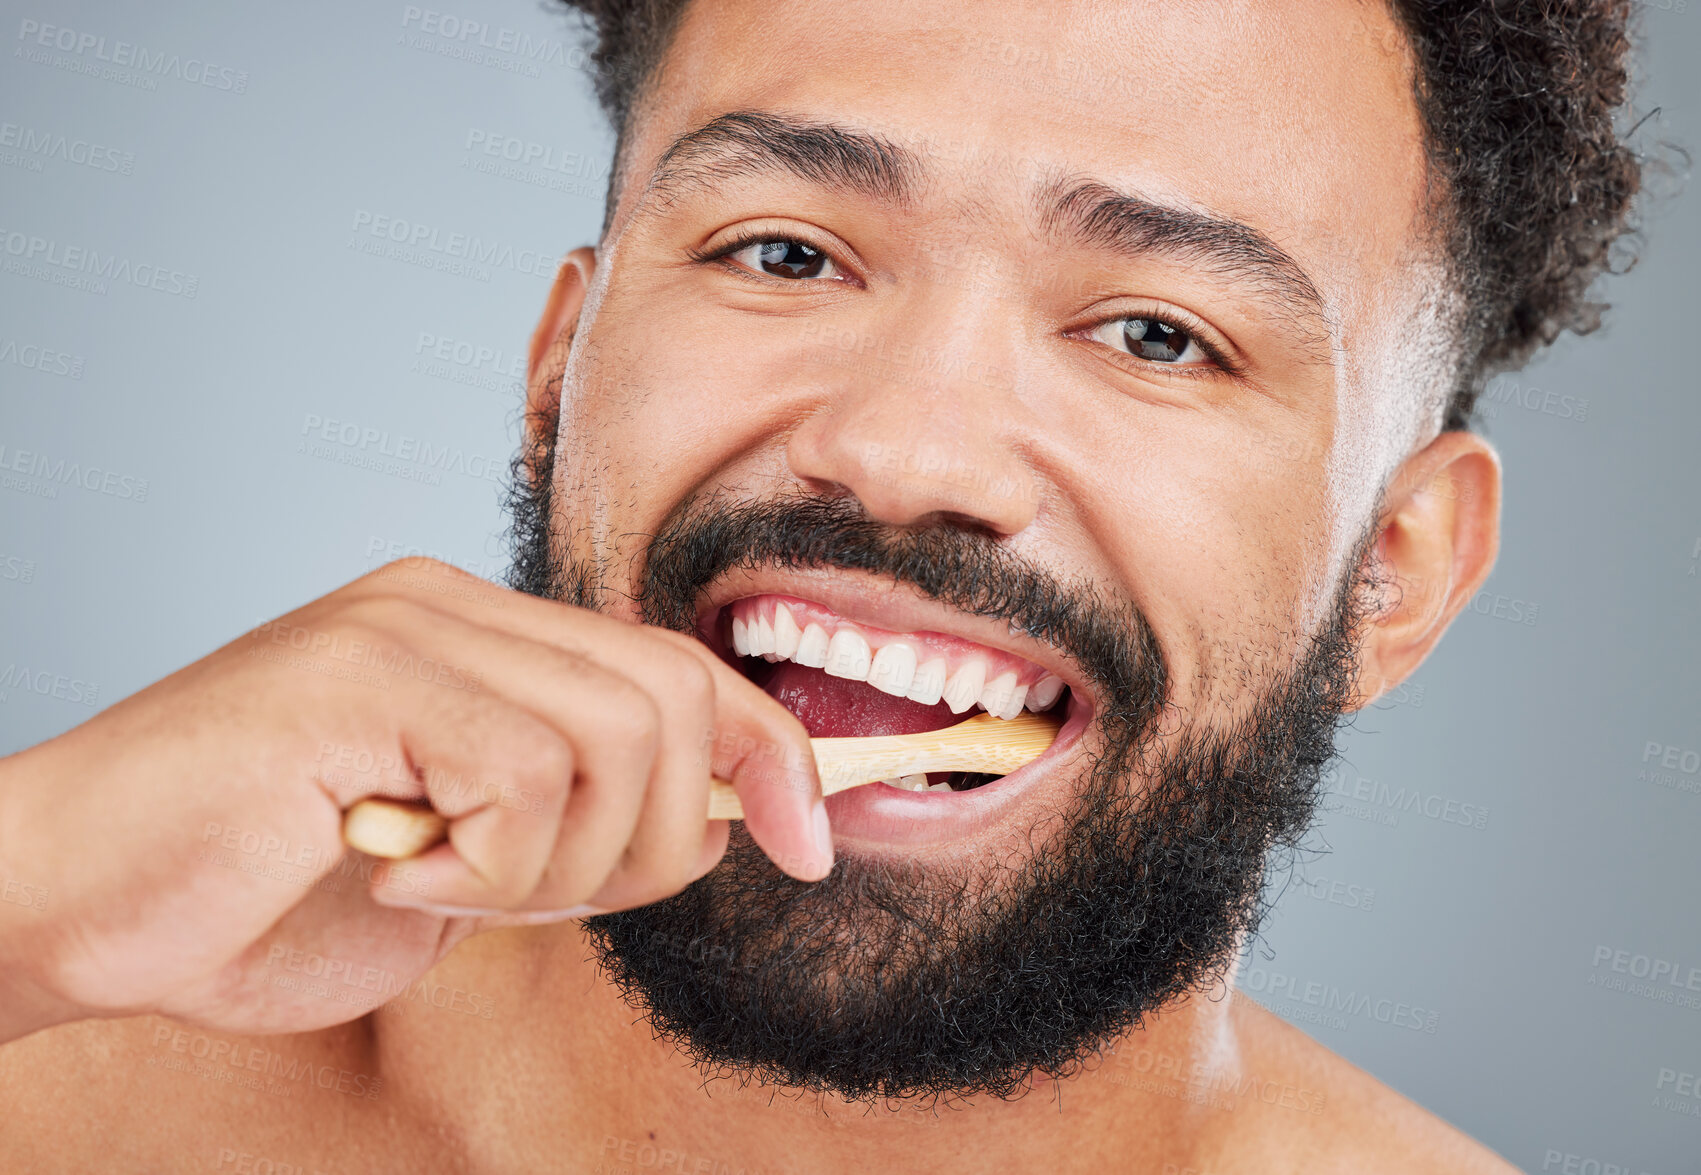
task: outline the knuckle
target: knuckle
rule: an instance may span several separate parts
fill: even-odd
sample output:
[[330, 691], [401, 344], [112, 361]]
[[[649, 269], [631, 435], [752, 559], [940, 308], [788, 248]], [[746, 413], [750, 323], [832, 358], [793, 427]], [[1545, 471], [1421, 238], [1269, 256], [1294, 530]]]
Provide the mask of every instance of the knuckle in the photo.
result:
[[391, 627], [363, 618], [345, 618], [330, 629], [334, 637], [339, 638], [345, 649], [372, 651], [369, 659], [373, 667], [382, 670], [397, 659], [384, 654], [408, 652], [411, 648], [410, 642]]
[[489, 763], [491, 768], [531, 787], [550, 793], [565, 791], [570, 781], [574, 763], [574, 753], [568, 741], [552, 728], [524, 713], [516, 712], [510, 729], [499, 739], [493, 741]]
[[695, 654], [670, 652], [663, 660], [660, 667], [667, 684], [667, 691], [661, 698], [667, 710], [677, 721], [690, 727], [695, 732], [710, 726], [716, 703], [716, 691], [713, 673]]
[[383, 596], [383, 604], [392, 624], [402, 629], [411, 631], [423, 629], [433, 623], [441, 623], [444, 615], [435, 608], [404, 592], [396, 592]]
[[329, 623], [346, 628], [358, 628], [370, 634], [384, 634], [392, 640], [416, 619], [415, 612], [417, 605], [403, 597], [387, 592], [352, 599], [343, 603], [328, 617]]
[[581, 681], [587, 678], [593, 678], [604, 672], [597, 662], [580, 649], [554, 646], [546, 646], [549, 654], [553, 659], [555, 669], [567, 681]]
[[647, 761], [653, 758], [660, 739], [662, 728], [662, 715], [657, 703], [644, 691], [635, 685], [623, 684], [608, 693], [609, 703], [603, 722], [610, 742], [626, 751]]
[[250, 634], [252, 640], [310, 657], [366, 662], [370, 659], [377, 668], [389, 659], [369, 657], [372, 652], [385, 649], [406, 650], [410, 647], [405, 630], [394, 623], [388, 610], [374, 601], [346, 601], [324, 609], [304, 610], [265, 624]]
[[713, 674], [694, 653], [679, 654], [678, 664], [673, 671], [678, 684], [680, 694], [685, 700], [700, 706], [706, 704], [712, 706], [715, 695], [715, 684]]
[[385, 564], [363, 578], [380, 582], [392, 581], [403, 573], [425, 574], [434, 576], [455, 577], [468, 575], [460, 569], [433, 556], [420, 554], [400, 557]]

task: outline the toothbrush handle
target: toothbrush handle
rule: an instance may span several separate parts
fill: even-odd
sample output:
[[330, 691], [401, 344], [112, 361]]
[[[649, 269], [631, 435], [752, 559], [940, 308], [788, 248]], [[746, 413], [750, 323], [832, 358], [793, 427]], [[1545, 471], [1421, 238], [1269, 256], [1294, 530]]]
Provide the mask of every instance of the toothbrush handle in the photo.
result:
[[[1053, 717], [1025, 712], [1008, 721], [983, 714], [942, 730], [907, 735], [810, 739], [824, 795], [917, 772], [952, 770], [1004, 775], [1038, 758], [1054, 742], [1059, 724]], [[344, 815], [343, 840], [351, 847], [375, 857], [398, 860], [417, 856], [446, 838], [447, 820], [424, 804], [369, 797], [352, 805]], [[715, 777], [710, 786], [709, 819], [743, 819], [744, 812], [732, 783]]]

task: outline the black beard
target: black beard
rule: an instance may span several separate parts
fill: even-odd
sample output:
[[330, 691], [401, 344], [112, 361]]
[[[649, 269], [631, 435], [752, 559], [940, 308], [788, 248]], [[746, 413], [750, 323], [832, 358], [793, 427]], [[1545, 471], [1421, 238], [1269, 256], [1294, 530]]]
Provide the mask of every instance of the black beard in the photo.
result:
[[[646, 621], [692, 632], [697, 598], [717, 575], [733, 567], [837, 567], [885, 576], [963, 611], [1004, 620], [1073, 654], [1092, 680], [1103, 746], [1077, 799], [1031, 832], [1035, 854], [1015, 869], [995, 863], [966, 875], [841, 855], [827, 879], [810, 885], [781, 874], [736, 823], [727, 855], [715, 869], [672, 899], [586, 921], [600, 967], [626, 999], [710, 1075], [737, 1077], [859, 1100], [1018, 1095], [1036, 1074], [1069, 1077], [1107, 1043], [1181, 995], [1213, 988], [1266, 913], [1266, 872], [1274, 859], [1291, 853], [1311, 823], [1339, 721], [1351, 695], [1371, 533], [1362, 540], [1336, 595], [1332, 616], [1296, 667], [1263, 687], [1250, 715], [1222, 730], [1187, 722], [1160, 753], [1153, 731], [1168, 697], [1166, 664], [1149, 624], [1133, 602], [1060, 580], [1017, 558], [986, 533], [951, 524], [905, 531], [868, 520], [853, 500], [803, 496], [753, 503], [685, 502], [653, 537], [638, 586]], [[522, 481], [515, 498], [516, 588], [585, 604], [595, 603], [601, 568], [562, 562], [549, 541], [551, 505]]]

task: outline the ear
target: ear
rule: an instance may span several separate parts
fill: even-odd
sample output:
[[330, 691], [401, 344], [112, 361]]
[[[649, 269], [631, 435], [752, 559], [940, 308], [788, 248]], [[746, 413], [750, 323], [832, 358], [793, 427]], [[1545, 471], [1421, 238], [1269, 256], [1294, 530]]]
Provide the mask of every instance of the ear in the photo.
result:
[[1380, 584], [1380, 606], [1368, 619], [1361, 641], [1356, 708], [1364, 707], [1405, 680], [1423, 661], [1454, 618], [1471, 600], [1493, 569], [1499, 542], [1501, 466], [1495, 450], [1482, 438], [1465, 430], [1443, 433], [1427, 447], [1406, 460], [1389, 484], [1373, 555]]
[[556, 379], [564, 365], [597, 263], [595, 248], [581, 247], [568, 254], [558, 269], [542, 314], [530, 340], [528, 360], [527, 418], [532, 419], [540, 415], [553, 415], [559, 407], [559, 385]]

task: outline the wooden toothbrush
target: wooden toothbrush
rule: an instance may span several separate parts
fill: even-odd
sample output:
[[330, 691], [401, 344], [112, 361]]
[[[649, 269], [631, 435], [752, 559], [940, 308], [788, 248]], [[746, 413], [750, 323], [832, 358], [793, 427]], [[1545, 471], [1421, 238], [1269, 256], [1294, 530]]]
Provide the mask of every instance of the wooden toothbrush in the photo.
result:
[[[1053, 744], [1061, 723], [1055, 716], [1025, 712], [1005, 721], [984, 712], [951, 727], [905, 735], [822, 738], [810, 739], [824, 796], [866, 784], [918, 773], [956, 771], [1004, 775], [1034, 760]], [[344, 815], [343, 840], [351, 847], [375, 857], [394, 860], [416, 856], [446, 838], [447, 821], [436, 811], [420, 804], [368, 797], [352, 805]], [[745, 813], [731, 783], [717, 778], [712, 781], [708, 814], [710, 819], [741, 819]]]

